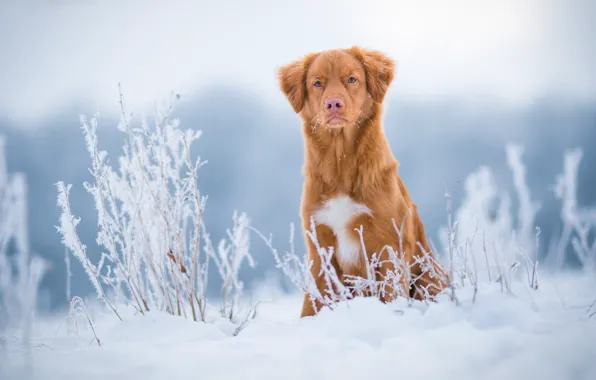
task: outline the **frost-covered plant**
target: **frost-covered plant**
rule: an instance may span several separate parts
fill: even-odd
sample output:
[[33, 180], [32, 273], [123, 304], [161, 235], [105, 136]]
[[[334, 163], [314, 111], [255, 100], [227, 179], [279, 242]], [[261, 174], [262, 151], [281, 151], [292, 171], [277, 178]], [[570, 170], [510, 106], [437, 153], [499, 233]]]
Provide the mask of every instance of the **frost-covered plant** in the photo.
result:
[[[423, 275], [437, 276], [447, 282], [447, 275], [436, 271], [437, 266], [434, 257], [427, 255], [415, 256], [415, 261], [408, 266], [403, 260], [404, 254], [402, 240], [402, 233], [404, 226], [404, 221], [398, 226], [394, 220], [393, 225], [399, 240], [394, 242], [398, 249], [394, 249], [392, 245], [386, 245], [381, 252], [368, 252], [363, 239], [363, 227], [356, 228], [355, 232], [359, 234], [361, 249], [366, 267], [366, 277], [347, 275], [340, 278], [331, 262], [334, 252], [333, 247], [322, 247], [317, 238], [315, 221], [311, 219], [309, 230], [305, 231], [306, 238], [310, 240], [320, 258], [321, 268], [317, 275], [324, 285], [323, 290], [318, 287], [312, 272], [313, 262], [304, 254], [302, 259], [294, 252], [294, 229], [291, 225], [290, 238], [290, 251], [280, 255], [278, 251], [273, 245], [271, 237], [266, 238], [258, 231], [253, 229], [265, 242], [273, 254], [277, 266], [300, 291], [308, 296], [316, 310], [317, 305], [334, 309], [338, 303], [347, 301], [357, 296], [371, 296], [386, 300], [391, 300], [397, 297], [405, 297], [410, 301], [409, 289], [419, 279], [411, 275], [412, 266], [421, 266]], [[421, 291], [424, 299], [429, 297], [428, 289], [422, 287]]]
[[512, 173], [514, 186], [518, 200], [517, 227], [512, 234], [514, 240], [519, 248], [536, 256], [537, 250], [537, 246], [535, 226], [536, 216], [542, 207], [539, 201], [532, 200], [530, 192], [526, 182], [526, 168], [522, 161], [524, 149], [521, 145], [513, 144], [507, 144], [506, 149], [507, 163]]
[[[350, 293], [350, 288], [341, 281], [331, 262], [331, 258], [333, 254], [333, 247], [321, 247], [318, 241], [316, 233], [316, 226], [313, 219], [311, 220], [310, 229], [306, 231], [307, 238], [311, 240], [317, 251], [321, 259], [321, 268], [318, 274], [326, 286], [323, 291], [318, 287], [311, 270], [313, 266], [314, 262], [305, 255], [301, 258], [295, 253], [294, 246], [294, 226], [291, 224], [290, 233], [290, 250], [281, 255], [275, 247], [274, 248], [271, 236], [267, 238], [257, 230], [253, 228], [251, 229], [260, 237], [261, 237], [273, 254], [276, 265], [299, 291], [308, 296], [316, 310], [317, 304], [333, 309], [337, 303], [349, 300], [352, 296]], [[370, 285], [367, 284], [361, 287]]]
[[522, 262], [534, 269], [537, 264], [537, 244], [535, 226], [536, 215], [540, 208], [540, 204], [532, 199], [526, 181], [526, 169], [522, 161], [523, 147], [509, 143], [506, 147], [507, 163], [513, 175], [514, 186], [519, 204], [517, 216], [511, 212], [511, 198], [507, 192], [499, 190], [490, 168], [482, 166], [468, 176], [465, 182], [465, 196], [460, 206], [455, 213], [456, 229], [454, 236], [449, 236], [448, 227], [441, 228], [439, 233], [444, 251], [453, 251], [450, 257], [454, 275], [453, 281], [461, 287], [467, 282], [477, 288], [479, 282], [495, 281], [500, 283], [504, 291], [511, 292], [511, 283]]
[[27, 185], [24, 175], [19, 173], [8, 175], [5, 158], [4, 139], [0, 137], [0, 335], [7, 329], [19, 329], [22, 335], [22, 344], [29, 344], [31, 331], [37, 300], [38, 287], [47, 269], [47, 262], [40, 257], [31, 255], [28, 236], [27, 221]]
[[558, 240], [550, 248], [549, 256], [556, 268], [560, 268], [564, 262], [569, 244], [571, 243], [572, 249], [583, 268], [592, 271], [596, 270], [596, 208], [579, 208], [577, 198], [577, 177], [580, 163], [584, 152], [578, 148], [565, 152], [563, 172], [557, 176], [554, 192], [556, 199], [561, 202], [561, 218], [563, 222], [563, 228]]
[[79, 337], [79, 317], [84, 318], [85, 324], [89, 326], [93, 334], [94, 339], [97, 345], [101, 347], [101, 342], [97, 335], [95, 328], [88, 311], [83, 300], [77, 296], [73, 296], [69, 304], [69, 309], [66, 318], [67, 328]]
[[134, 307], [141, 315], [150, 310], [159, 310], [204, 322], [207, 317], [207, 286], [210, 262], [214, 263], [223, 281], [221, 315], [233, 319], [237, 313], [238, 301], [243, 291], [243, 284], [237, 277], [242, 264], [246, 261], [252, 266], [254, 262], [250, 256], [248, 234], [249, 221], [246, 215], [234, 215], [234, 227], [215, 249], [202, 219], [207, 199], [201, 194], [198, 183], [198, 170], [205, 162], [191, 156], [191, 146], [202, 134], [198, 131], [181, 129], [179, 120], [172, 117], [174, 103], [180, 96], [174, 96], [165, 106], [154, 111], [151, 126], [144, 117], [139, 127], [132, 127], [132, 115], [126, 112], [123, 99], [120, 94], [121, 118], [117, 128], [125, 135], [124, 148], [115, 168], [110, 165], [107, 152], [99, 149], [97, 116], [89, 120], [81, 116], [82, 129], [91, 161], [92, 183], [85, 183], [84, 187], [92, 196], [95, 203], [98, 220], [97, 243], [102, 250], [96, 263], [81, 240], [76, 230], [80, 220], [72, 214], [69, 199], [71, 186], [58, 182], [58, 204], [62, 211], [58, 228], [63, 243], [82, 264], [96, 290], [97, 296], [119, 317], [118, 304], [123, 302]]
[[323, 295], [319, 291], [313, 278], [311, 272], [313, 262], [307, 259], [305, 254], [302, 259], [295, 253], [294, 242], [294, 237], [295, 233], [293, 223], [290, 226], [290, 237], [289, 242], [290, 246], [290, 250], [282, 254], [274, 247], [273, 243], [272, 236], [266, 237], [258, 230], [253, 227], [250, 228], [254, 232], [261, 238], [272, 252], [277, 268], [279, 268], [292, 284], [304, 294], [309, 294], [314, 299], [323, 299]]
[[209, 244], [207, 247], [209, 254], [213, 259], [217, 268], [222, 281], [220, 312], [222, 316], [233, 320], [235, 316], [235, 311], [240, 303], [244, 288], [243, 282], [239, 280], [239, 274], [243, 261], [247, 261], [250, 267], [254, 267], [255, 263], [248, 250], [250, 245], [249, 234], [249, 222], [248, 217], [244, 214], [239, 215], [234, 212], [233, 219], [233, 225], [232, 229], [226, 231], [228, 240], [221, 240], [216, 252]]
[[[477, 287], [478, 281], [499, 282], [504, 291], [511, 292], [512, 281], [517, 274], [525, 276], [530, 289], [538, 289], [538, 268], [540, 253], [540, 229], [535, 224], [536, 215], [540, 208], [540, 203], [531, 199], [530, 193], [525, 178], [526, 169], [522, 161], [523, 147], [509, 143], [506, 147], [508, 165], [512, 172], [514, 186], [519, 204], [517, 215], [510, 210], [510, 198], [507, 192], [499, 191], [491, 171], [488, 167], [481, 167], [466, 178], [466, 193], [464, 199], [456, 213], [457, 224], [456, 239], [448, 233], [448, 228], [441, 229], [440, 234], [443, 250], [455, 252], [452, 262], [459, 287], [467, 282]], [[564, 172], [558, 176], [554, 189], [556, 198], [562, 202], [561, 216], [563, 223], [563, 230], [560, 237], [550, 248], [546, 255], [553, 263], [555, 268], [561, 268], [570, 244], [577, 257], [584, 268], [593, 270], [596, 265], [596, 209], [579, 209], [576, 198], [577, 172], [582, 154], [580, 149], [564, 152]], [[496, 210], [492, 208], [496, 202], [499, 206]], [[526, 269], [518, 272], [521, 267]]]

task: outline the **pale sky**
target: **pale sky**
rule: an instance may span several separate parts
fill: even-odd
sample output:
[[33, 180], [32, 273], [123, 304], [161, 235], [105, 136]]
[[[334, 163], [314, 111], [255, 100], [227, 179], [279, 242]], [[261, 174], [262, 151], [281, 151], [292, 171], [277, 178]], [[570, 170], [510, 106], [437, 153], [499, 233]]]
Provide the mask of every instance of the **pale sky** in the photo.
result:
[[122, 82], [129, 105], [141, 109], [168, 96], [171, 91], [192, 95], [207, 85], [228, 85], [252, 93], [273, 106], [286, 106], [275, 81], [276, 68], [311, 51], [356, 45], [383, 51], [398, 61], [398, 74], [389, 96], [429, 98], [493, 96], [507, 102], [524, 103], [544, 95], [557, 94], [571, 101], [596, 101], [596, 26], [591, 22], [596, 10], [595, 1], [509, 0], [447, 0], [387, 1], [357, 0], [329, 1], [316, 0], [186, 1], [112, 1], [38, 0], [0, 5], [0, 116], [34, 124], [40, 119], [75, 103], [88, 103], [90, 112], [112, 113], [117, 111], [117, 83]]

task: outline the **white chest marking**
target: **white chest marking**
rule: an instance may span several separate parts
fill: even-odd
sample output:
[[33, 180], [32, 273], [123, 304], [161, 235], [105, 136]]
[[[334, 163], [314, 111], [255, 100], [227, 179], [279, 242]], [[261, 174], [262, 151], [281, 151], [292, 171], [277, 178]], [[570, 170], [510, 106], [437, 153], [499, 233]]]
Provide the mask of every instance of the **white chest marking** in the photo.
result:
[[363, 214], [372, 215], [372, 211], [366, 206], [362, 204], [356, 203], [348, 196], [342, 195], [325, 202], [321, 208], [314, 213], [314, 219], [317, 224], [323, 224], [332, 229], [337, 239], [337, 250], [335, 254], [338, 261], [341, 266], [351, 266], [357, 263], [361, 254], [361, 244], [359, 240], [354, 238], [353, 231], [348, 231], [348, 225], [356, 217]]

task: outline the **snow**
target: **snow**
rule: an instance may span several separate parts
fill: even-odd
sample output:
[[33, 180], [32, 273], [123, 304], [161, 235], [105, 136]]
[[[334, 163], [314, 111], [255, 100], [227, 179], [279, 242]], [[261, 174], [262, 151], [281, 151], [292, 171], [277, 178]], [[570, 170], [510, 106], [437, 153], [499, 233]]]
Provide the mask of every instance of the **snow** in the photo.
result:
[[415, 303], [409, 307], [403, 299], [387, 306], [372, 298], [358, 298], [342, 304], [333, 311], [325, 309], [316, 317], [298, 319], [302, 297], [274, 292], [259, 305], [257, 316], [237, 337], [232, 335], [236, 327], [223, 318], [208, 323], [196, 322], [159, 312], [152, 312], [144, 316], [123, 312], [123, 323], [106, 311], [89, 308], [102, 346], [98, 348], [90, 331], [81, 324], [79, 334], [68, 333], [63, 316], [41, 318], [36, 325], [30, 354], [9, 341], [1, 356], [0, 379], [179, 379], [190, 378], [211, 379], [506, 379], [595, 379], [596, 372], [596, 318], [589, 309], [596, 296], [596, 276], [577, 273], [542, 275], [539, 290], [531, 290], [522, 282], [513, 282], [513, 294], [502, 293], [499, 284], [481, 283], [474, 304], [472, 287], [460, 289], [458, 295], [461, 305], [456, 307], [446, 295], [433, 304]]
[[348, 229], [348, 223], [358, 216], [364, 214], [372, 215], [372, 211], [365, 205], [354, 202], [351, 198], [345, 195], [340, 195], [325, 202], [323, 206], [314, 213], [314, 218], [317, 223], [326, 225], [331, 228], [337, 238], [338, 244], [337, 260], [344, 266], [350, 267], [359, 261], [361, 249], [361, 246], [359, 241], [350, 237]]

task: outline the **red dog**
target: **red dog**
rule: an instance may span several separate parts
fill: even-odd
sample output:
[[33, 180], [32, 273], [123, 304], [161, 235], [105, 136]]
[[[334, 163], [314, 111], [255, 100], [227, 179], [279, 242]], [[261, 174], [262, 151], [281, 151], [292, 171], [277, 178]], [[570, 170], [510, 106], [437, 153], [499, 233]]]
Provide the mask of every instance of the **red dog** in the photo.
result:
[[[387, 245], [403, 253], [403, 259], [408, 275], [401, 280], [403, 294], [420, 299], [426, 294], [432, 297], [447, 287], [445, 273], [435, 260], [431, 260], [434, 271], [424, 271], [421, 265], [416, 263], [415, 256], [432, 255], [427, 242], [423, 224], [409, 195], [397, 172], [398, 163], [393, 156], [384, 135], [381, 124], [382, 102], [394, 76], [395, 62], [380, 53], [354, 47], [350, 49], [332, 50], [310, 54], [280, 69], [278, 75], [281, 89], [295, 111], [302, 118], [305, 147], [304, 183], [301, 210], [304, 231], [310, 229], [311, 217], [315, 220], [317, 237], [321, 248], [333, 247], [332, 264], [342, 282], [348, 276], [367, 277], [366, 264], [356, 228], [363, 227], [363, 238], [369, 259], [375, 252], [383, 257], [388, 255]], [[313, 243], [308, 239], [308, 258], [313, 261], [312, 273], [322, 294], [327, 286], [320, 277], [321, 259]], [[322, 306], [318, 301], [313, 304], [306, 294], [301, 317], [315, 315]], [[377, 280], [382, 280], [388, 271], [395, 271], [394, 265], [387, 260], [382, 266]], [[381, 299], [386, 302], [391, 300], [399, 293], [397, 289], [392, 289]], [[401, 227], [401, 244], [394, 222]]]

